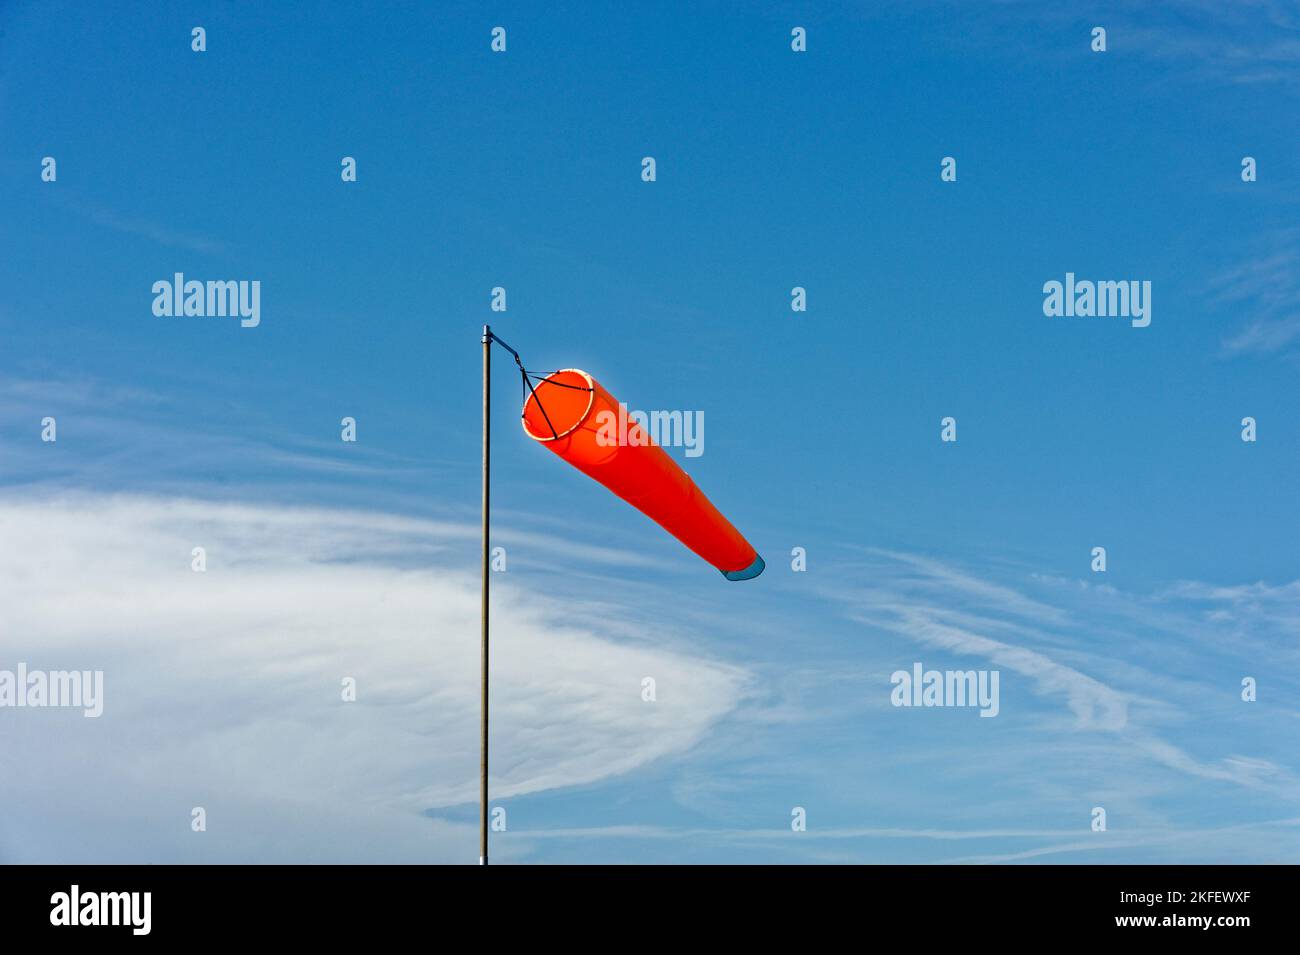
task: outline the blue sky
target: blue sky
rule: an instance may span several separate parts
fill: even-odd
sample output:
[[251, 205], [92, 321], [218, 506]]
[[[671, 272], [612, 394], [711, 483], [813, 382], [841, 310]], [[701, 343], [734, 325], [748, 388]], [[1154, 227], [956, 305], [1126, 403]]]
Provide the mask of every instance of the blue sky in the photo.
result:
[[[498, 352], [494, 454], [495, 532], [510, 561], [497, 581], [495, 786], [510, 823], [493, 845], [501, 861], [1295, 861], [1300, 845], [1296, 639], [1300, 634], [1295, 379], [1300, 348], [1295, 120], [1300, 99], [1300, 14], [1292, 3], [1184, 4], [831, 4], [794, 13], [774, 5], [477, 5], [7, 4], [0, 12], [0, 333], [0, 495], [12, 588], [0, 613], [0, 666], [104, 667], [108, 699], [102, 720], [3, 711], [26, 782], [1, 773], [0, 859], [475, 861], [479, 327], [487, 321], [536, 368], [583, 367], [632, 407], [703, 411], [707, 453], [680, 461], [769, 561], [757, 581], [731, 585], [628, 507], [532, 445], [514, 425], [518, 383]], [[891, 707], [889, 674], [918, 662], [936, 669], [1000, 669], [1000, 714]], [[261, 323], [153, 316], [151, 285], [173, 276], [261, 281]], [[1152, 282], [1152, 322], [1044, 316], [1042, 286], [1065, 277]], [[189, 547], [212, 540], [212, 569], [192, 576]], [[189, 832], [190, 806], [217, 805], [208, 833]], [[359, 673], [359, 702], [338, 703], [339, 676]], [[638, 681], [654, 670], [661, 700], [642, 703]], [[1239, 700], [1242, 676], [1259, 680], [1259, 702]], [[1089, 571], [1092, 547], [1107, 547], [1107, 573]], [[357, 443], [338, 440], [343, 415], [357, 419]], [[958, 419], [957, 443], [939, 441], [942, 417]], [[508, 312], [489, 311], [492, 287], [507, 288]], [[790, 311], [791, 287], [807, 288], [808, 312]], [[957, 182], [940, 182], [941, 157], [957, 158]], [[808, 52], [790, 51], [792, 27], [808, 29]], [[40, 442], [45, 415], [58, 418], [58, 442]], [[357, 158], [357, 182], [340, 181], [341, 157]], [[1107, 808], [1108, 832], [1090, 831], [1092, 807]], [[1258, 182], [1241, 181], [1242, 156], [1258, 160]], [[1240, 440], [1242, 417], [1258, 420], [1258, 442]], [[794, 806], [808, 810], [808, 831], [789, 831]], [[207, 52], [190, 50], [191, 27], [206, 27]], [[791, 548], [807, 549], [807, 572], [790, 571]], [[641, 157], [656, 157], [657, 182], [641, 181]], [[488, 49], [496, 25], [508, 30], [505, 54]], [[1108, 29], [1106, 53], [1088, 49], [1097, 25]], [[57, 159], [57, 181], [40, 180], [43, 156]]]

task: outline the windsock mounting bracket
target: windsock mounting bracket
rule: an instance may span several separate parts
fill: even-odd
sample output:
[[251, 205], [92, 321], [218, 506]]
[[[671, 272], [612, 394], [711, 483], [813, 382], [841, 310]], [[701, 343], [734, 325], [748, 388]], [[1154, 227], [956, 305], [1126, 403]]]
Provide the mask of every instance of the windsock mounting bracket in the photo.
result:
[[[534, 387], [530, 373], [524, 367], [519, 353], [491, 330], [490, 326], [484, 324], [481, 342], [485, 344], [493, 342], [497, 343], [512, 355], [521, 374], [521, 398], [524, 398], [524, 387], [531, 394], [551, 431], [553, 437], [558, 439], [559, 435], [549, 417], [541, 400]], [[550, 380], [550, 376], [558, 372], [541, 373], [534, 371], [531, 375], [539, 376], [540, 382], [568, 388], [576, 388], [576, 386]]]

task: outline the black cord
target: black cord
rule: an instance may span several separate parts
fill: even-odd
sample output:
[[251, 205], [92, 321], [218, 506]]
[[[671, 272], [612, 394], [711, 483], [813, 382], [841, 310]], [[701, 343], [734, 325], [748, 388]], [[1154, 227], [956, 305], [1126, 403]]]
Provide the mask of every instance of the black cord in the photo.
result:
[[550, 419], [533, 386], [530, 378], [528, 372], [524, 369], [520, 360], [516, 356], [516, 362], [521, 372], [522, 380], [532, 395], [542, 413], [545, 420], [548, 426], [552, 430], [553, 439], [558, 439], [559, 435]]
[[551, 375], [559, 374], [559, 370], [544, 374], [535, 372], [525, 372], [525, 375], [531, 374], [536, 375], [541, 379], [540, 384], [550, 384], [555, 386], [590, 392], [593, 388], [586, 386], [572, 385], [556, 381], [550, 378]]
[[[523, 367], [520, 356], [509, 348], [521, 373], [521, 400], [526, 406], [525, 389], [531, 394], [551, 431], [554, 439], [558, 439], [559, 435], [555, 427], [551, 421], [533, 384], [529, 372]], [[594, 387], [572, 385], [552, 380], [552, 376], [558, 374], [559, 370], [543, 374], [535, 372], [531, 373], [539, 376], [539, 384], [549, 384], [561, 387], [590, 392], [594, 391]]]

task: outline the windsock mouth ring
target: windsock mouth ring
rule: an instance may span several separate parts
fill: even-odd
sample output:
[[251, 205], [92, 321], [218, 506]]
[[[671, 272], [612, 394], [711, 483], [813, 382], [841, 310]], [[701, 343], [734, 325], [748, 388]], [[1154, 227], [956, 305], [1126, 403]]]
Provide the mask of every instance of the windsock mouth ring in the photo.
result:
[[573, 368], [560, 370], [539, 380], [525, 401], [521, 417], [524, 431], [531, 438], [540, 442], [550, 442], [566, 437], [581, 426], [590, 413], [595, 401], [595, 382], [586, 372]]

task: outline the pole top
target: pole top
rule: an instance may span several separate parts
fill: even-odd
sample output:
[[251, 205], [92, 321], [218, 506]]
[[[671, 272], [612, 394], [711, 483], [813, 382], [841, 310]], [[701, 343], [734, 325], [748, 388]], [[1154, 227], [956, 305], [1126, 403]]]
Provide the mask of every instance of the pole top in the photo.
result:
[[489, 325], [485, 324], [483, 326], [481, 342], [485, 344], [489, 343], [492, 340], [493, 336]]

